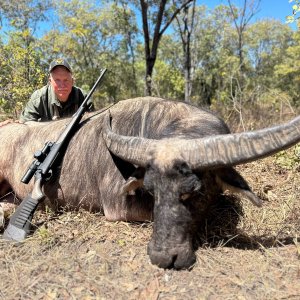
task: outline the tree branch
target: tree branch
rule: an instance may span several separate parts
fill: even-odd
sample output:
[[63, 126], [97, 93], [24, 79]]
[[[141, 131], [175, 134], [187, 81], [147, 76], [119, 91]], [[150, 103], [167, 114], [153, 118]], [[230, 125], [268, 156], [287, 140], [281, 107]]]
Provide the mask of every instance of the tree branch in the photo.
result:
[[160, 36], [162, 35], [172, 22], [178, 13], [186, 6], [194, 0], [187, 0], [180, 6], [182, 7], [177, 8], [175, 11], [172, 16], [162, 29], [159, 34], [160, 34]]

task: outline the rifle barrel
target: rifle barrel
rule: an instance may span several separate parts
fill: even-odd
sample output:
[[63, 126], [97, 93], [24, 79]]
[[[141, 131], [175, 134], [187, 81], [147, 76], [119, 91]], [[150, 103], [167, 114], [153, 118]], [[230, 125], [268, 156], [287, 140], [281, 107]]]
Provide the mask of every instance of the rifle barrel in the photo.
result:
[[91, 96], [94, 92], [99, 83], [102, 79], [102, 78], [107, 70], [105, 67], [100, 74], [100, 75], [92, 88], [87, 95], [83, 102], [81, 106], [85, 106], [90, 98]]

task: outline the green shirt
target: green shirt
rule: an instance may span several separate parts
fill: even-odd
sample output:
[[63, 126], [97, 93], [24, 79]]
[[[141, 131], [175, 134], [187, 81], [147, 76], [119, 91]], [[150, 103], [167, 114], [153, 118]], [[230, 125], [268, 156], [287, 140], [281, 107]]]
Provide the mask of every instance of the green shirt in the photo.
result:
[[[34, 92], [31, 96], [29, 101], [22, 112], [20, 116], [20, 121], [24, 122], [31, 121], [48, 121], [55, 120], [59, 118], [71, 116], [76, 112], [78, 108], [82, 103], [85, 97], [81, 89], [77, 87], [73, 86], [70, 94], [67, 101], [65, 103], [61, 103], [57, 98], [51, 85], [49, 84]], [[89, 105], [92, 110], [92, 105], [91, 101]]]

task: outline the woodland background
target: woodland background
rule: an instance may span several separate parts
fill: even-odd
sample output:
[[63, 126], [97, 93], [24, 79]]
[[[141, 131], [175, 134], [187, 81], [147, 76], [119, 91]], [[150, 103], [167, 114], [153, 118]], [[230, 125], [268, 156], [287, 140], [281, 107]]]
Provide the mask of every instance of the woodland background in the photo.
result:
[[273, 19], [253, 21], [260, 7], [260, 0], [244, 0], [241, 7], [237, 7], [231, 0], [211, 9], [192, 0], [157, 0], [149, 1], [139, 0], [121, 1], [73, 0], [64, 1], [52, 0], [0, 0], [0, 120], [9, 117], [17, 118], [20, 112], [34, 90], [44, 85], [48, 78], [48, 65], [52, 59], [63, 56], [67, 58], [73, 67], [76, 84], [88, 92], [99, 75], [102, 67], [108, 68], [105, 82], [93, 97], [96, 107], [99, 108], [122, 99], [145, 95], [150, 95], [181, 100], [223, 111], [237, 115], [241, 126], [245, 127], [243, 120], [243, 110], [250, 106], [257, 114], [267, 107], [277, 113], [283, 104], [293, 108], [299, 106], [300, 64], [300, 32], [291, 29], [286, 23]]

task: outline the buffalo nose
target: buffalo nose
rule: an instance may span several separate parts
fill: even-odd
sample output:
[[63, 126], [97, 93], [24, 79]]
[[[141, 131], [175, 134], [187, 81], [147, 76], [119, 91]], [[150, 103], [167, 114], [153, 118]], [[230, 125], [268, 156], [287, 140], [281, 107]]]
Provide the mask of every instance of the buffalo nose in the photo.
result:
[[196, 260], [196, 256], [194, 252], [190, 249], [185, 249], [187, 248], [177, 250], [173, 248], [173, 249], [164, 250], [160, 249], [154, 249], [154, 248], [150, 242], [148, 246], [148, 254], [150, 258], [152, 264], [156, 265], [161, 268], [168, 269], [168, 268], [181, 269], [189, 269], [195, 264]]

